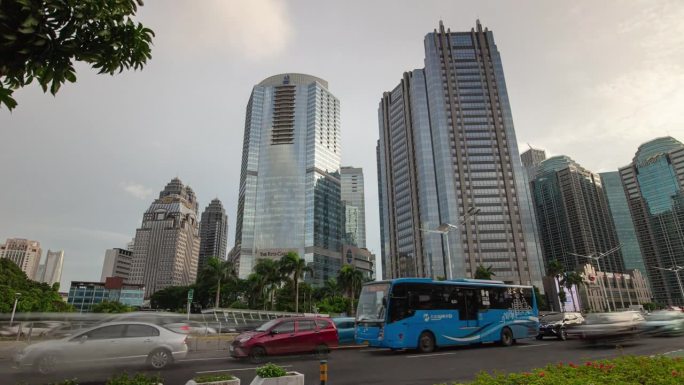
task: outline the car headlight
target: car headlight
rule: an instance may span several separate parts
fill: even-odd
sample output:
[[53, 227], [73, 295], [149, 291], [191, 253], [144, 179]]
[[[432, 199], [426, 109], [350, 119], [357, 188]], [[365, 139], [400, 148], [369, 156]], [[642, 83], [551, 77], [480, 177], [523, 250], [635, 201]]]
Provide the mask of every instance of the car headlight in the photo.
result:
[[251, 339], [253, 337], [249, 336], [243, 336], [245, 337], [240, 337], [237, 339], [239, 343], [244, 343]]

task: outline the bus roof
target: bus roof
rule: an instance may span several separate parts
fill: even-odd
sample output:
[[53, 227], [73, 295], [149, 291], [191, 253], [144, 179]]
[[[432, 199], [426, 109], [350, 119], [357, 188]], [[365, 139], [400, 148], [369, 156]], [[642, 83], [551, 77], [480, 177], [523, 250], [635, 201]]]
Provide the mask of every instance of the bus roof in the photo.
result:
[[388, 280], [369, 282], [364, 285], [370, 284], [385, 283], [393, 284], [400, 283], [427, 283], [444, 284], [470, 286], [493, 286], [510, 287], [533, 288], [529, 285], [508, 284], [502, 281], [463, 278], [459, 278], [450, 280], [436, 280], [429, 278], [419, 278], [399, 278]]

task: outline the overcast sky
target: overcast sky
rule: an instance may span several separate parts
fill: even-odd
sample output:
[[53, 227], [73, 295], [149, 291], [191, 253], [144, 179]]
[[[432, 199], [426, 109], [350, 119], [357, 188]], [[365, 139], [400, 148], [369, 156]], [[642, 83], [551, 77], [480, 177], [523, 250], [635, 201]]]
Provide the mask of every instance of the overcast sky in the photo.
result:
[[272, 75], [287, 72], [308, 73], [328, 80], [330, 91], [342, 101], [342, 164], [365, 168], [368, 248], [380, 254], [375, 147], [378, 135], [377, 108], [382, 92], [393, 89], [405, 71], [423, 67], [425, 34], [436, 28], [440, 19], [453, 30], [470, 30], [478, 17], [493, 33], [502, 58], [520, 150], [531, 144], [552, 154], [566, 154], [593, 171], [610, 171], [630, 162], [639, 144], [665, 134], [684, 140], [684, 1], [398, 1], [163, 0], [147, 2], [138, 13], [138, 19], [156, 32], [152, 59], [143, 71], [101, 76], [81, 64], [77, 69], [78, 82], [64, 86], [56, 97], [42, 93], [36, 84], [14, 93], [20, 105], [13, 113], [0, 109], [0, 243], [10, 236], [40, 240], [43, 249], [65, 249], [62, 290], [67, 290], [70, 280], [99, 280], [105, 249], [124, 246], [134, 235], [144, 211], [169, 180], [176, 176], [195, 189], [202, 211], [214, 196], [222, 200], [229, 216], [229, 247], [233, 246], [245, 109], [253, 85]]

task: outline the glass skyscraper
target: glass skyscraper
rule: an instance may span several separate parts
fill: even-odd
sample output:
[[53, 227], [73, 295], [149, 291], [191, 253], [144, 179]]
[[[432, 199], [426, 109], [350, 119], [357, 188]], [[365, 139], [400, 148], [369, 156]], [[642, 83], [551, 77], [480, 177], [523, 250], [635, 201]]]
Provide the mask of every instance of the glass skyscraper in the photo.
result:
[[329, 90], [325, 80], [306, 74], [287, 73], [269, 77], [254, 87], [247, 105], [237, 218], [235, 244], [229, 258], [237, 264], [239, 276], [244, 279], [250, 274], [257, 259], [262, 258], [278, 259], [288, 251], [295, 251], [314, 269], [313, 282], [318, 283], [336, 275], [341, 265], [341, 241], [343, 234], [343, 225], [340, 184], [340, 102]]
[[666, 269], [684, 265], [684, 144], [671, 137], [661, 137], [643, 144], [638, 149], [632, 163], [618, 170], [626, 193], [630, 211], [632, 215], [644, 262], [652, 288], [655, 301], [663, 304], [684, 305], [684, 297], [680, 290], [676, 274], [684, 275], [684, 271], [676, 272], [657, 269], [658, 267]]
[[[380, 139], [378, 144], [379, 186], [381, 222], [383, 278], [410, 276], [445, 277], [450, 269], [455, 277], [472, 277], [479, 265], [492, 266], [496, 279], [517, 283], [541, 285], [543, 268], [537, 244], [529, 191], [520, 160], [500, 56], [491, 31], [483, 29], [478, 20], [476, 27], [468, 32], [450, 32], [440, 23], [439, 29], [425, 36], [425, 68], [405, 73], [399, 85], [383, 95], [379, 108]], [[433, 230], [446, 222], [458, 226], [447, 237], [426, 230]], [[462, 224], [465, 215], [472, 206], [482, 210], [475, 218]]]
[[345, 235], [344, 243], [361, 248], [366, 248], [365, 210], [364, 183], [363, 169], [352, 167], [341, 167], [341, 197], [344, 211]]

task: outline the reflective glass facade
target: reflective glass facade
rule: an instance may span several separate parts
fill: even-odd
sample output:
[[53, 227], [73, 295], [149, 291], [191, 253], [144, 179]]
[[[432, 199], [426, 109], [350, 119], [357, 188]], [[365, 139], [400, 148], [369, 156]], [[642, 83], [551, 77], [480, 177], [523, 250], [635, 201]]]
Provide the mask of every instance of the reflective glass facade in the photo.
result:
[[621, 248], [625, 269], [628, 270], [638, 269], [645, 275], [646, 271], [643, 259], [626, 197], [619, 174], [616, 170], [615, 172], [600, 173], [604, 191], [609, 205], [611, 214]]
[[[411, 276], [445, 277], [451, 269], [454, 277], [472, 277], [478, 265], [492, 266], [497, 278], [509, 282], [541, 285], [543, 267], [539, 253], [529, 191], [520, 161], [500, 56], [490, 31], [484, 30], [478, 21], [477, 28], [469, 32], [449, 32], [440, 24], [439, 30], [425, 37], [425, 68], [405, 73], [401, 83], [393, 91], [384, 93], [379, 109], [380, 140], [378, 145], [379, 183], [384, 278]], [[439, 234], [423, 231], [434, 229], [444, 223], [456, 224], [459, 229], [449, 232], [448, 239]], [[470, 207], [477, 207], [481, 212], [472, 221], [462, 224], [465, 215]]]
[[338, 99], [327, 90], [327, 81], [308, 75], [291, 73], [271, 76], [254, 87], [247, 107], [236, 230], [236, 243], [230, 257], [237, 265], [240, 278], [246, 278], [251, 272], [257, 258], [278, 258], [289, 251], [296, 251], [321, 274], [314, 274], [316, 282], [330, 276], [336, 275], [339, 265], [343, 228], [340, 195], [340, 105]]
[[664, 137], [655, 139], [640, 146], [631, 164], [618, 170], [627, 196], [628, 203], [655, 301], [665, 304], [684, 305], [684, 296], [680, 291], [675, 272], [662, 270], [655, 268], [671, 268], [675, 266], [684, 266], [684, 188], [684, 144], [670, 137]]
[[365, 209], [364, 186], [364, 178], [362, 169], [353, 167], [342, 167], [340, 176], [341, 180], [341, 198], [344, 206], [345, 216], [344, 220], [345, 226], [345, 243], [362, 248], [366, 247]]

